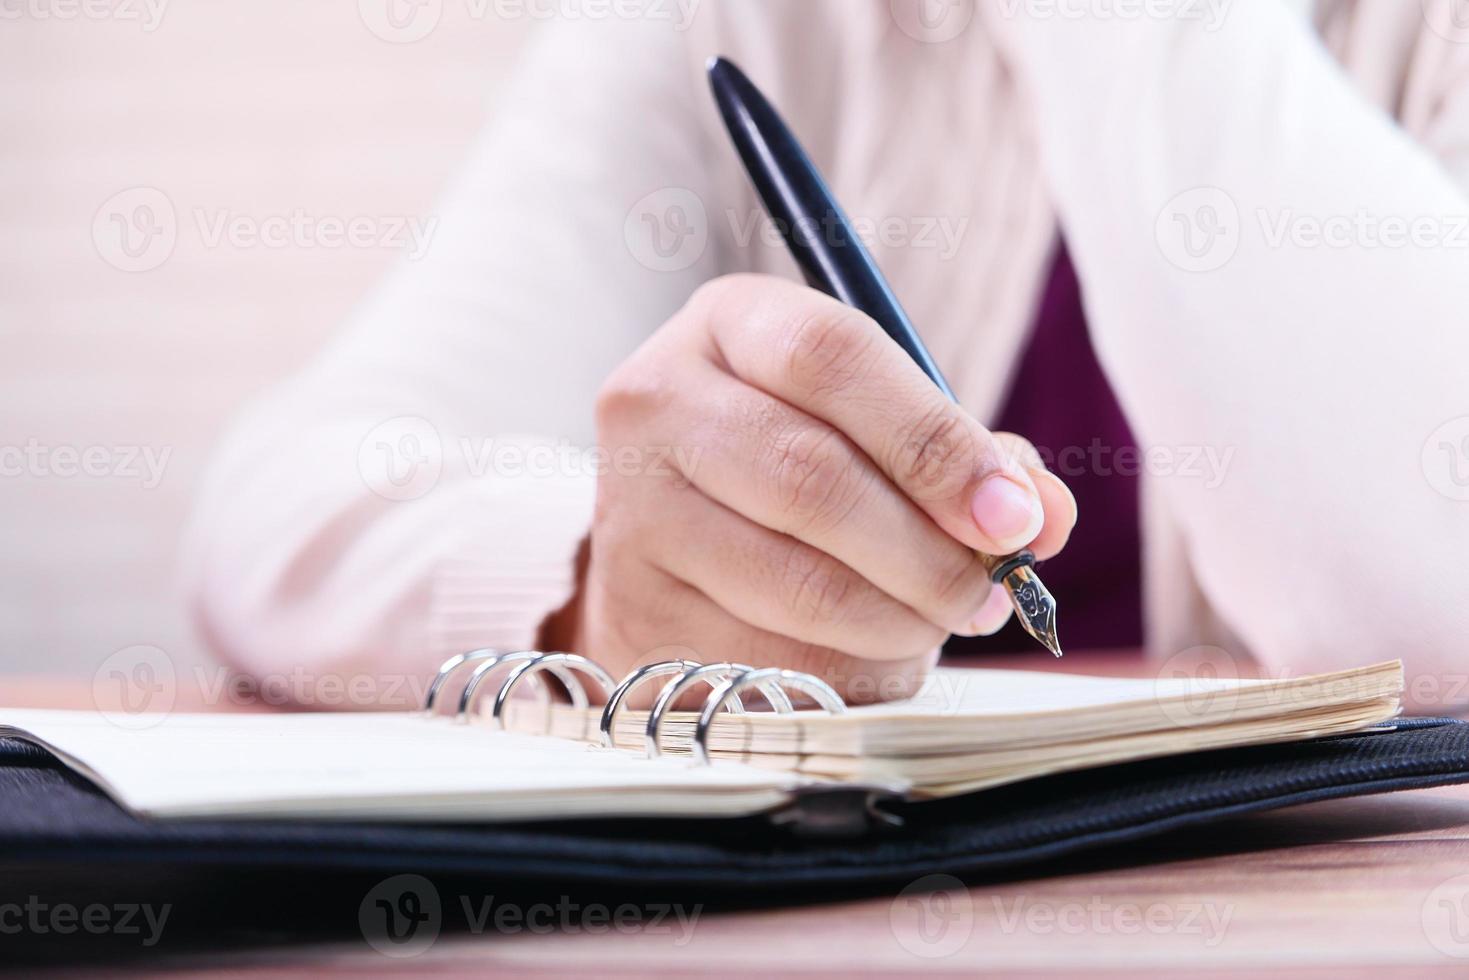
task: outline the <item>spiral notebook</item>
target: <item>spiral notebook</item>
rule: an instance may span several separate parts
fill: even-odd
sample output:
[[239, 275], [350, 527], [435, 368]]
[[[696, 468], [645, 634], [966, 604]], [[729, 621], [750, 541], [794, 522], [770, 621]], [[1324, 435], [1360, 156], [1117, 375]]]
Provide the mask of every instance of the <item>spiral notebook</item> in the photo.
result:
[[[595, 664], [571, 654], [479, 651], [447, 661], [432, 683], [424, 713], [195, 714], [137, 715], [22, 709], [0, 709], [0, 732], [39, 744], [136, 815], [155, 818], [298, 818], [456, 823], [604, 817], [732, 817], [768, 812], [799, 820], [823, 812], [821, 800], [853, 802], [858, 816], [877, 813], [881, 799], [925, 802], [1057, 773], [1213, 749], [1309, 740], [1375, 729], [1398, 715], [1403, 684], [1401, 663], [1392, 662], [1335, 673], [1274, 680], [1176, 678], [1132, 680], [1037, 672], [940, 668], [909, 700], [849, 708], [820, 679], [788, 671], [675, 661], [645, 666], [617, 683]], [[539, 687], [541, 698], [518, 697]]]

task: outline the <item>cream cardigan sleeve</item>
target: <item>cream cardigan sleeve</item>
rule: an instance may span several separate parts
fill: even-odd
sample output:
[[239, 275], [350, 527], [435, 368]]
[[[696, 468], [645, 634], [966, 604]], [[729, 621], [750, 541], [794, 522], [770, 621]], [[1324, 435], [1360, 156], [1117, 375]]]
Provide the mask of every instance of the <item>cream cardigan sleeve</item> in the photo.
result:
[[1082, 279], [1094, 343], [1143, 446], [1205, 447], [1234, 454], [1221, 484], [1159, 479], [1159, 498], [1181, 529], [1193, 568], [1210, 603], [1255, 654], [1275, 670], [1301, 672], [1402, 655], [1418, 688], [1413, 701], [1468, 700], [1461, 685], [1469, 612], [1465, 583], [1469, 544], [1469, 272], [1469, 46], [1423, 24], [1405, 85], [1430, 86], [1410, 129], [1369, 104], [1300, 18], [1274, 3], [1227, 3], [1222, 24], [1200, 14], [1216, 4], [1146, 4], [1164, 15], [1140, 19], [1006, 15], [1018, 6], [997, 0], [985, 9], [1034, 103], [1045, 170]]
[[343, 675], [420, 677], [445, 657], [476, 645], [522, 647], [531, 644], [541, 620], [569, 597], [575, 551], [590, 521], [597, 467], [615, 463], [591, 453], [594, 395], [602, 379], [714, 272], [718, 242], [706, 242], [691, 210], [703, 206], [701, 128], [690, 119], [696, 76], [679, 36], [667, 22], [598, 20], [547, 25], [529, 53], [462, 177], [441, 204], [426, 256], [399, 268], [306, 371], [256, 401], [227, 436], [206, 480], [187, 548], [186, 580], [195, 617], [217, 652], [255, 674], [300, 669]]

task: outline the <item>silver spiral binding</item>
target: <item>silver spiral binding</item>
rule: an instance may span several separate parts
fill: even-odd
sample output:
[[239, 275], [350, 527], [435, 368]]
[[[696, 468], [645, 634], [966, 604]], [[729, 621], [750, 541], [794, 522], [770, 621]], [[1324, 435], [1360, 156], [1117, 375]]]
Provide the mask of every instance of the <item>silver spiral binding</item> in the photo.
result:
[[[566, 653], [547, 653], [527, 661], [514, 669], [502, 684], [493, 701], [491, 716], [491, 727], [497, 730], [503, 730], [503, 710], [517, 684], [524, 678], [544, 669], [561, 679], [572, 671], [591, 678], [601, 686], [603, 696], [610, 698], [616, 683], [605, 670], [593, 662], [578, 655]], [[573, 681], [573, 686], [567, 686], [573, 697], [574, 706], [585, 709], [588, 703], [583, 685]]]
[[[662, 754], [659, 739], [660, 729], [668, 712], [681, 694], [697, 683], [704, 682], [714, 688], [718, 682], [732, 674], [742, 674], [753, 670], [748, 665], [733, 663], [718, 663], [701, 666], [696, 665], [684, 670], [679, 677], [667, 684], [660, 693], [651, 710], [645, 728], [644, 744], [646, 757], [655, 758]], [[777, 687], [766, 685], [760, 690], [776, 713], [784, 714], [793, 711], [793, 707], [784, 692]]]
[[[633, 671], [619, 684], [609, 699], [602, 713], [599, 725], [602, 745], [608, 748], [615, 748], [613, 730], [616, 715], [631, 692], [646, 681], [671, 674], [695, 670], [702, 665], [694, 661], [679, 659], [648, 664]], [[726, 704], [726, 709], [732, 713], [744, 713], [745, 709], [741, 701], [737, 699]]]
[[489, 723], [494, 730], [504, 730], [504, 711], [518, 685], [527, 680], [537, 684], [545, 700], [550, 696], [537, 675], [544, 670], [558, 680], [571, 699], [573, 708], [585, 710], [590, 704], [585, 684], [576, 675], [595, 681], [606, 701], [599, 723], [601, 745], [613, 749], [615, 717], [631, 693], [649, 680], [677, 674], [660, 691], [648, 715], [644, 733], [644, 749], [648, 759], [661, 756], [659, 740], [662, 725], [679, 697], [700, 682], [712, 688], [696, 720], [691, 752], [697, 765], [711, 765], [707, 742], [714, 718], [721, 710], [741, 714], [747, 712], [740, 695], [750, 689], [758, 690], [776, 714], [789, 714], [795, 710], [785, 688], [802, 691], [830, 714], [845, 714], [846, 705], [834, 689], [813, 675], [777, 668], [756, 669], [744, 664], [729, 662], [703, 665], [683, 658], [640, 666], [618, 683], [597, 663], [576, 654], [528, 650], [508, 651], [484, 648], [451, 657], [442, 664], [427, 689], [422, 711], [432, 716], [438, 695], [453, 674], [469, 663], [475, 666], [457, 702], [456, 721], [467, 722], [482, 683], [498, 666], [515, 665], [494, 695]]
[[[471, 663], [477, 664], [460, 696], [455, 713], [455, 720], [462, 723], [468, 720], [470, 708], [481, 684], [491, 671], [504, 664], [525, 661], [535, 661], [548, 656], [538, 651], [503, 651], [491, 648], [484, 648], [451, 657], [442, 664], [427, 689], [423, 709], [424, 714], [432, 715], [438, 695], [446, 682], [460, 668]], [[575, 707], [586, 708], [589, 704], [585, 691], [570, 671], [560, 666], [550, 666], [550, 671], [567, 691]], [[548, 692], [540, 685], [543, 700], [549, 700]]]
[[454, 656], [443, 662], [438, 669], [427, 690], [422, 710], [424, 714], [432, 715], [438, 694], [451, 675], [460, 667], [467, 663], [483, 660], [497, 656], [504, 651], [491, 648], [482, 648]]
[[708, 766], [710, 762], [707, 745], [709, 731], [714, 717], [727, 699], [738, 696], [744, 689], [755, 688], [764, 691], [771, 685], [794, 688], [808, 695], [830, 714], [843, 714], [847, 711], [845, 703], [835, 690], [813, 675], [779, 668], [767, 668], [758, 670], [748, 670], [721, 683], [707, 699], [696, 724], [692, 749], [697, 764]]

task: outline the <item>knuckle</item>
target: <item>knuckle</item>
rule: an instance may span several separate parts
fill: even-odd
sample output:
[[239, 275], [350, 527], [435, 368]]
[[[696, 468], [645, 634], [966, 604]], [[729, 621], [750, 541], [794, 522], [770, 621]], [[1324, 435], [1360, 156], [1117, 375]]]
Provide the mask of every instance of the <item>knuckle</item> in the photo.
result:
[[659, 411], [666, 409], [673, 397], [673, 391], [661, 372], [635, 356], [617, 367], [598, 388], [594, 404], [594, 416], [598, 431], [604, 433], [618, 428], [633, 419], [646, 418]]
[[896, 457], [892, 462], [892, 471], [909, 494], [938, 499], [956, 495], [962, 491], [984, 464], [985, 453], [958, 410], [948, 405], [942, 405], [926, 412], [906, 430], [897, 444]]
[[795, 390], [814, 395], [847, 389], [858, 383], [867, 372], [875, 336], [862, 315], [854, 310], [838, 307], [821, 309], [793, 320], [786, 331], [785, 366], [789, 381]]
[[838, 435], [833, 431], [811, 428], [798, 428], [772, 441], [774, 483], [778, 505], [790, 522], [790, 530], [803, 531], [836, 526], [848, 517], [860, 497], [853, 486], [855, 482]]
[[801, 622], [826, 623], [840, 623], [848, 616], [850, 603], [857, 588], [856, 576], [841, 563], [804, 545], [796, 545], [789, 549], [782, 573], [784, 582], [783, 592], [790, 611]]

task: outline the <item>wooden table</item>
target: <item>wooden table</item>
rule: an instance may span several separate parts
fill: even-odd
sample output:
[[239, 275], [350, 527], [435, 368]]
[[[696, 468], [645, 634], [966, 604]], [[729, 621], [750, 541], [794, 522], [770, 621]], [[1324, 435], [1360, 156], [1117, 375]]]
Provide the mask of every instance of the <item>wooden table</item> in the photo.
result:
[[[1449, 788], [1298, 806], [1121, 846], [1030, 879], [957, 881], [936, 876], [903, 894], [833, 895], [793, 906], [756, 909], [685, 908], [653, 925], [654, 909], [635, 907], [615, 929], [581, 907], [557, 909], [551, 897], [520, 926], [447, 929], [412, 959], [387, 958], [351, 931], [303, 937], [287, 931], [227, 940], [222, 949], [196, 936], [177, 947], [166, 941], [136, 964], [213, 975], [268, 975], [278, 973], [456, 974], [497, 970], [540, 975], [753, 974], [836, 972], [987, 972], [1028, 976], [1186, 974], [1193, 980], [1292, 971], [1320, 977], [1469, 976], [1469, 788]], [[11, 680], [0, 691], [0, 705], [87, 706], [90, 684], [68, 680]], [[436, 881], [442, 903], [482, 910], [494, 892], [480, 884]], [[1078, 659], [1066, 663], [1071, 670], [1136, 674], [1148, 669], [1134, 658]], [[358, 901], [376, 881], [349, 884], [341, 901]], [[282, 877], [266, 888], [317, 888], [312, 881]], [[198, 707], [182, 692], [178, 708]]]

